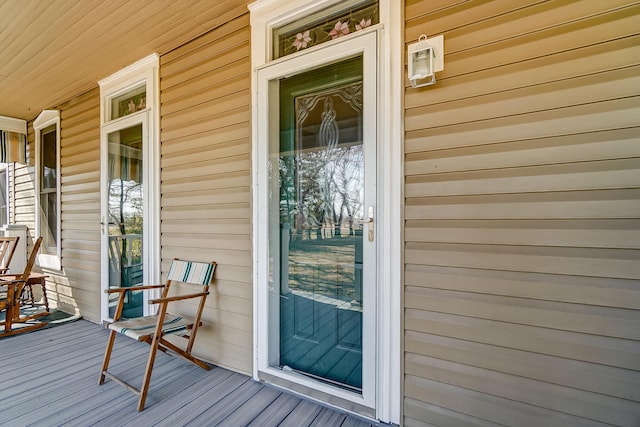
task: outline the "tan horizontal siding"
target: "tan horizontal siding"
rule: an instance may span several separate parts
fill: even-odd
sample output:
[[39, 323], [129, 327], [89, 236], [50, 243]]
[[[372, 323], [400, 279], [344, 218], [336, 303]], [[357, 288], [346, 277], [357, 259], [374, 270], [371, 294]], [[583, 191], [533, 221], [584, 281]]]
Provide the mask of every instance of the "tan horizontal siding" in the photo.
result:
[[[415, 14], [409, 15], [412, 3], [427, 3], [418, 1], [408, 1], [406, 34], [408, 41], [418, 37], [427, 22], [429, 30], [435, 34], [446, 32], [452, 36], [448, 46], [449, 52], [456, 52], [470, 46], [476, 47], [499, 44], [505, 41], [536, 35], [536, 39], [550, 31], [567, 32], [576, 28], [583, 28], [596, 22], [608, 25], [618, 19], [618, 13], [622, 16], [632, 16], [638, 5], [627, 0], [611, 0], [605, 5], [593, 0], [583, 1], [577, 16], [575, 4], [568, 2], [560, 2], [516, 0], [497, 0], [489, 2], [447, 2], [452, 6], [439, 10], [429, 10], [432, 5], [428, 5], [422, 10], [415, 10]], [[576, 40], [571, 47], [584, 45], [585, 40]], [[612, 33], [602, 34], [601, 40], [610, 37]]]
[[636, 421], [638, 413], [637, 402], [612, 397], [569, 387], [542, 382], [538, 379], [534, 380], [490, 370], [420, 355], [409, 354], [406, 359], [406, 366], [407, 374], [421, 377], [423, 373], [428, 372], [427, 379], [441, 382], [491, 395], [510, 399], [535, 406], [541, 407], [575, 416], [615, 425], [632, 425], [630, 421]]
[[[535, 59], [561, 53], [572, 56], [569, 51], [636, 35], [638, 9], [639, 5], [634, 2], [621, 0], [609, 2], [604, 5], [597, 1], [591, 0], [583, 2], [584, 10], [594, 12], [575, 15], [575, 4], [571, 3], [559, 4], [551, 2], [541, 2], [520, 9], [517, 17], [523, 17], [527, 20], [529, 28], [523, 31], [518, 20], [514, 20], [511, 13], [501, 13], [510, 9], [504, 5], [511, 2], [506, 0], [498, 2], [477, 2], [462, 4], [455, 10], [448, 9], [434, 16], [426, 15], [423, 21], [416, 19], [408, 19], [405, 35], [408, 42], [414, 41], [428, 28], [428, 36], [446, 33], [445, 42], [445, 60], [446, 64], [443, 77], [467, 75], [484, 70], [497, 69], [509, 64], [531, 61], [536, 64]], [[542, 19], [553, 18], [554, 10], [566, 9], [572, 13], [573, 18], [547, 25]], [[451, 22], [438, 26], [438, 18], [442, 15], [452, 17]], [[498, 34], [494, 35], [493, 27], [508, 29], [510, 35]], [[464, 25], [463, 20], [478, 19], [483, 25]], [[485, 8], [494, 16], [478, 17]], [[630, 59], [627, 64], [637, 63], [637, 60]], [[545, 75], [540, 75], [538, 79], [545, 79]]]
[[[192, 82], [193, 86], [186, 91], [176, 93], [176, 99], [168, 100], [163, 105], [166, 113], [189, 113], [188, 109], [196, 105], [207, 108], [207, 104], [213, 96], [215, 100], [219, 98], [224, 106], [228, 100], [236, 96], [242, 96], [250, 82], [249, 72], [244, 75], [237, 75], [236, 70], [232, 70], [229, 74], [227, 79], [215, 79], [207, 85], [208, 82]], [[224, 109], [213, 106], [213, 110], [209, 109], [203, 112], [210, 115], [227, 113]], [[178, 132], [172, 133], [166, 139], [178, 138], [182, 135]], [[226, 125], [235, 124], [231, 122]], [[209, 97], [206, 93], [210, 93]]]
[[[68, 312], [77, 313], [94, 322], [100, 322], [100, 238], [99, 217], [100, 213], [99, 162], [100, 143], [99, 92], [97, 88], [77, 96], [67, 102], [51, 108], [60, 111], [61, 211], [61, 226], [62, 270], [43, 270], [47, 275], [47, 294], [51, 306]], [[14, 223], [26, 225], [29, 229], [29, 240], [35, 238], [35, 139], [32, 122], [29, 122], [28, 142], [29, 165], [17, 167], [13, 183], [12, 215]]]
[[578, 333], [549, 328], [542, 328], [516, 323], [510, 323], [419, 309], [407, 309], [405, 319], [407, 329], [412, 331], [431, 334], [492, 345], [498, 347], [508, 348], [587, 362], [632, 370], [640, 370], [640, 360], [637, 356], [640, 346], [639, 342], [619, 338]]
[[[431, 425], [460, 426], [460, 418], [470, 426], [518, 426], [523, 425], [560, 427], [578, 425], [588, 427], [602, 427], [603, 423], [585, 418], [579, 418], [561, 411], [556, 411], [534, 405], [523, 403], [513, 399], [480, 392], [474, 390], [411, 375], [405, 382], [405, 393], [416, 398], [407, 398], [405, 405], [405, 419], [406, 425], [422, 426]], [[424, 420], [433, 420], [438, 424], [430, 424]], [[441, 422], [440, 417], [444, 418], [445, 425]], [[423, 401], [432, 402], [424, 405]]]
[[[209, 29], [220, 28], [229, 28], [242, 27], [248, 25], [247, 5], [250, 3], [246, 0], [226, 0], [220, 11], [212, 7], [210, 3], [203, 1], [201, 6], [208, 11], [212, 11], [216, 14], [216, 18], [211, 23]], [[208, 31], [186, 44], [179, 47], [181, 48], [169, 51], [162, 55], [165, 63], [170, 62], [192, 51], [210, 43], [220, 38], [220, 31]], [[222, 30], [223, 33], [229, 30]]]
[[414, 175], [423, 175], [434, 173], [513, 168], [621, 159], [631, 159], [635, 162], [640, 153], [640, 147], [635, 142], [638, 131], [634, 128], [624, 128], [600, 132], [580, 133], [551, 137], [535, 138], [486, 146], [456, 148], [447, 150], [423, 151], [407, 154], [406, 172], [415, 180]]
[[248, 55], [248, 51], [249, 41], [245, 38], [244, 27], [248, 24], [245, 19], [237, 19], [217, 29], [218, 35], [223, 31], [229, 31], [228, 34], [209, 43], [187, 53], [179, 58], [172, 59], [171, 62], [166, 62], [165, 77], [166, 86], [169, 93], [172, 93], [172, 88], [188, 80], [196, 79], [201, 77], [206, 78], [211, 69], [210, 60], [213, 58], [224, 58], [224, 63], [219, 62], [216, 69], [218, 71], [237, 65], [236, 62], [241, 60]]
[[469, 243], [482, 244], [497, 243], [509, 245], [562, 246], [592, 248], [607, 248], [614, 247], [628, 249], [640, 249], [640, 221], [631, 219], [568, 220], [564, 219], [552, 220], [488, 220], [482, 221], [482, 227], [478, 228], [479, 220], [441, 220], [417, 220], [407, 221], [407, 229], [410, 233], [410, 241], [416, 242]]
[[618, 130], [637, 126], [637, 118], [640, 112], [637, 100], [624, 98], [592, 104], [579, 105], [557, 110], [536, 111], [531, 113], [456, 125], [413, 130], [407, 129], [406, 153], [423, 151], [425, 146], [430, 150], [437, 150], [495, 144], [499, 143], [560, 137], [585, 133]]
[[477, 294], [490, 295], [579, 304], [585, 304], [593, 306], [614, 307], [630, 309], [640, 309], [640, 300], [636, 298], [637, 284], [634, 280], [609, 278], [605, 281], [598, 277], [588, 277], [573, 275], [546, 274], [514, 271], [464, 268], [447, 266], [415, 265], [406, 272], [406, 285], [435, 289], [470, 292]]
[[[248, 140], [251, 130], [247, 128], [246, 123], [237, 124], [203, 132], [199, 134], [176, 139], [174, 140], [163, 142], [163, 149], [167, 154], [172, 153], [177, 153], [181, 155], [187, 155], [191, 152], [197, 152], [200, 150], [216, 149], [215, 146], [222, 143], [226, 146], [233, 146], [245, 144], [249, 144]], [[242, 152], [238, 154], [247, 154]]]
[[[639, 36], [629, 36], [587, 46], [567, 52], [563, 51], [533, 59], [504, 65], [498, 68], [489, 68], [472, 73], [455, 76], [455, 80], [445, 80], [440, 83], [449, 90], [442, 93], [434, 93], [432, 103], [436, 103], [481, 96], [487, 94], [495, 94], [512, 89], [524, 88], [544, 82], [548, 84], [562, 81], [579, 76], [586, 76], [599, 73], [604, 71], [622, 69], [635, 66], [638, 61], [629, 62], [628, 58], [636, 57], [640, 48], [638, 44]], [[412, 108], [421, 104], [419, 92], [411, 92], [406, 95], [405, 103], [407, 108]], [[557, 67], [557, 60], [562, 60], [566, 66]], [[503, 79], [495, 78], [499, 76], [509, 77]]]
[[407, 200], [406, 217], [411, 220], [432, 219], [563, 219], [571, 218], [580, 219], [590, 218], [594, 219], [611, 218], [637, 218], [637, 214], [640, 210], [639, 190], [625, 190], [543, 193], [535, 193], [528, 195], [513, 194], [495, 195], [475, 195], [452, 197], [442, 197], [434, 200], [426, 198], [420, 198], [413, 200]]
[[[58, 308], [69, 310], [77, 306], [81, 314], [85, 319], [85, 311], [90, 313], [91, 307], [100, 307], [100, 292], [88, 287], [84, 287], [72, 286], [72, 283], [82, 281], [89, 283], [95, 283], [99, 285], [100, 281], [100, 276], [99, 267], [97, 272], [91, 272], [92, 265], [83, 263], [74, 263], [74, 268], [65, 269], [66, 277], [58, 275], [48, 277], [48, 288], [54, 288], [57, 294]], [[98, 317], [88, 319], [96, 323], [100, 322], [99, 312], [98, 308]], [[70, 281], [67, 277], [73, 277], [73, 282]]]
[[539, 111], [552, 111], [573, 106], [596, 103], [640, 94], [640, 65], [615, 70], [520, 88], [474, 97], [471, 105], [468, 98], [445, 102], [425, 107], [418, 107], [408, 110], [405, 119], [407, 130], [424, 127], [425, 123], [419, 120], [428, 114], [432, 119], [430, 122], [435, 128], [454, 124], [467, 123], [503, 117], [509, 117]]
[[[171, 259], [175, 257], [205, 261], [214, 260], [218, 263], [212, 293], [207, 301], [203, 317], [204, 327], [200, 330], [195, 352], [206, 359], [235, 370], [250, 373], [252, 369], [252, 318], [250, 192], [251, 147], [250, 142], [250, 52], [248, 42], [250, 35], [248, 18], [246, 14], [223, 24], [199, 38], [161, 57], [161, 184], [162, 201], [161, 222], [163, 271], [167, 270]], [[180, 309], [186, 312], [194, 308], [185, 302]]]
[[569, 2], [535, 1], [406, 1], [405, 39], [410, 44], [427, 28], [429, 36], [445, 34], [445, 68], [434, 87], [405, 90], [405, 147], [404, 425], [632, 425], [640, 419], [640, 178], [639, 74], [640, 3], [625, 0]]
[[[406, 348], [409, 352], [440, 359], [444, 356], [449, 360], [466, 365], [472, 365], [495, 371], [504, 371], [520, 377], [537, 379], [551, 383], [557, 383], [559, 378], [563, 378], [566, 385], [575, 388], [622, 398], [636, 400], [640, 399], [640, 389], [636, 388], [640, 375], [637, 371], [621, 370], [613, 367], [573, 360], [561, 359], [551, 356], [506, 348], [497, 348], [491, 345], [411, 331], [407, 335]], [[517, 358], [522, 363], [515, 365], [509, 362]], [[583, 375], [587, 370], [591, 375]]]
[[95, 322], [100, 322], [100, 149], [100, 100], [98, 86], [96, 88], [60, 106], [61, 116], [61, 150], [60, 157], [62, 173], [61, 184], [62, 273], [49, 273], [55, 283], [55, 291], [60, 295], [59, 304], [65, 310], [75, 309], [81, 313], [83, 317]]
[[430, 243], [407, 243], [405, 256], [408, 264], [420, 264], [426, 255], [430, 260], [430, 265], [447, 265], [455, 267], [474, 268], [484, 268], [494, 270], [545, 273], [610, 278], [637, 279], [640, 274], [640, 267], [637, 257], [637, 250], [594, 249], [588, 248], [560, 248], [525, 246], [454, 244]]
[[577, 332], [633, 340], [640, 340], [640, 320], [632, 310], [624, 310], [608, 307], [591, 307], [586, 305], [544, 301], [522, 298], [487, 295], [463, 291], [440, 290], [407, 286], [406, 293], [412, 297], [406, 304], [407, 308], [428, 310], [436, 312], [525, 325], [550, 328], [572, 332]]

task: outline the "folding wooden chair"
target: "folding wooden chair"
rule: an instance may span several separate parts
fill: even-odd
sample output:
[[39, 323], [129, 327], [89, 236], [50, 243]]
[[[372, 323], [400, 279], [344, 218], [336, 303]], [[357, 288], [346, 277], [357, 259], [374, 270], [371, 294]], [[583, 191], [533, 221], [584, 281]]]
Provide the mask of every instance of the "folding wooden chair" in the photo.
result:
[[23, 272], [16, 274], [10, 274], [0, 275], [0, 288], [7, 287], [6, 292], [0, 292], [0, 310], [6, 310], [5, 321], [0, 321], [0, 325], [4, 323], [4, 332], [0, 333], [0, 337], [16, 334], [33, 330], [46, 325], [44, 322], [25, 326], [17, 329], [13, 329], [13, 325], [17, 323], [23, 323], [50, 313], [47, 312], [37, 313], [33, 315], [20, 317], [20, 296], [28, 280], [35, 262], [43, 237], [39, 237], [35, 242]]
[[[169, 271], [166, 285], [150, 285], [107, 289], [107, 293], [120, 293], [113, 322], [107, 326], [110, 330], [99, 380], [99, 384], [103, 384], [106, 376], [139, 396], [137, 411], [143, 411], [156, 355], [158, 349], [164, 352], [169, 350], [206, 370], [210, 369], [209, 365], [195, 357], [191, 353], [205, 303], [206, 297], [209, 293], [209, 285], [212, 279], [217, 263], [196, 262], [174, 259]], [[129, 384], [107, 371], [115, 339], [117, 332], [139, 341], [147, 342], [151, 346], [145, 371], [140, 390]], [[154, 315], [124, 320], [120, 320], [124, 304], [125, 294], [129, 291], [155, 289], [163, 289], [161, 298], [149, 300], [149, 304], [159, 304], [158, 313]], [[188, 299], [199, 299], [199, 304], [194, 318], [190, 319], [180, 315], [172, 314], [167, 311], [169, 303]], [[200, 285], [203, 292], [169, 296], [169, 290], [174, 282]], [[189, 339], [184, 350], [163, 338], [168, 335], [176, 335]]]

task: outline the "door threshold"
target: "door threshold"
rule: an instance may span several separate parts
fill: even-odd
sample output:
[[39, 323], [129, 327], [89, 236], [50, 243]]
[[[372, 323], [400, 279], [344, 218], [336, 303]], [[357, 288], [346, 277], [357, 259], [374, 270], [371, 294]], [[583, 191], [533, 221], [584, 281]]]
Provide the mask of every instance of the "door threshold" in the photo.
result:
[[[299, 372], [292, 369], [291, 371], [279, 370], [273, 367], [273, 370], [282, 372], [286, 375], [281, 376], [274, 373], [266, 372], [262, 370], [258, 371], [258, 379], [268, 384], [275, 386], [302, 396], [306, 398], [362, 416], [375, 421], [376, 412], [375, 408], [369, 407], [355, 401], [354, 400], [362, 398], [360, 392], [356, 393], [343, 387], [333, 385], [328, 383], [324, 379], [321, 381], [311, 377], [309, 374]], [[328, 391], [323, 391], [301, 382], [295, 381], [295, 377], [309, 383], [314, 382], [326, 389], [335, 388], [336, 392], [335, 394]], [[352, 400], [336, 394], [350, 394], [357, 398]]]

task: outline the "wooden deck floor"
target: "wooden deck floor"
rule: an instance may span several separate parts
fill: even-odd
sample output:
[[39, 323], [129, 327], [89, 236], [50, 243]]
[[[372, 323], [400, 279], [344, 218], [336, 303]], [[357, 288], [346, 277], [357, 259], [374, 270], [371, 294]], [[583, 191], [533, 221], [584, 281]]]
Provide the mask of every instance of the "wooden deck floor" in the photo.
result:
[[[137, 396], [109, 380], [102, 386], [98, 385], [99, 371], [107, 335], [106, 329], [81, 319], [75, 322], [26, 334], [0, 339], [0, 417], [3, 425], [18, 426], [227, 426], [321, 426], [364, 427], [376, 425], [289, 394], [257, 382], [246, 376], [216, 367], [208, 372], [182, 360], [159, 352], [155, 367], [145, 410], [140, 413], [136, 411]], [[140, 384], [149, 346], [128, 339], [117, 339], [110, 370], [132, 384]]]

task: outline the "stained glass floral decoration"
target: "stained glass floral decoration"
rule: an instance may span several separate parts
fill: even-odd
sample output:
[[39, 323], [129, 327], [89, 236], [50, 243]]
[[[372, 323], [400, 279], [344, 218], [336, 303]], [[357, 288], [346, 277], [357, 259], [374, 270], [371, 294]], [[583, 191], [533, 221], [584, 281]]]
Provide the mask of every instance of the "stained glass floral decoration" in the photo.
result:
[[329, 33], [329, 34], [333, 40], [334, 39], [341, 37], [341, 36], [349, 34], [349, 30], [348, 21], [342, 22], [343, 21], [338, 21], [335, 25], [335, 26]]
[[305, 48], [308, 46], [309, 42], [311, 42], [310, 31], [308, 30], [303, 33], [297, 33], [293, 42], [294, 47], [298, 50]]
[[141, 85], [119, 96], [117, 96], [111, 99], [111, 114], [110, 119], [113, 120], [146, 109], [146, 85]]
[[350, 34], [379, 23], [379, 9], [377, 0], [351, 0], [342, 2], [329, 8], [320, 11], [306, 18], [275, 29], [273, 33], [274, 41], [273, 59], [285, 56]]

